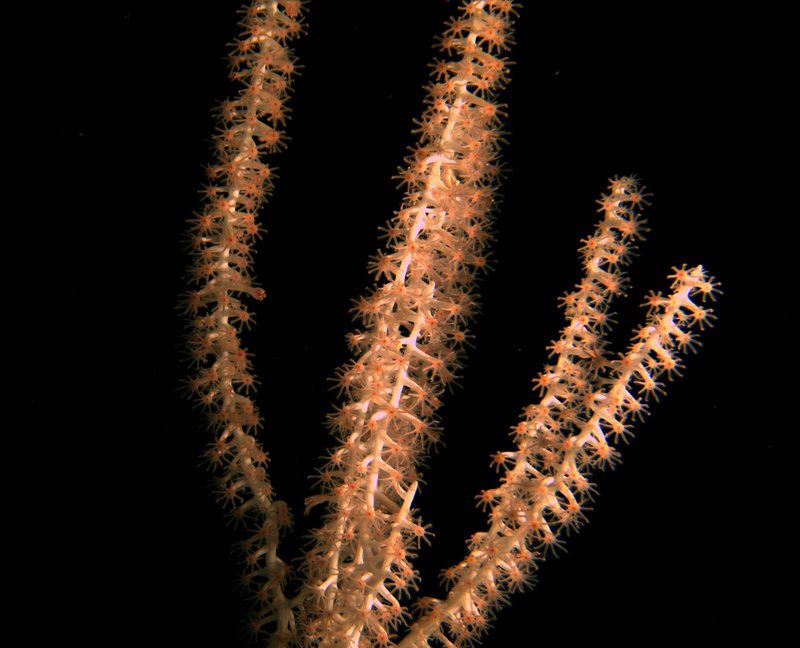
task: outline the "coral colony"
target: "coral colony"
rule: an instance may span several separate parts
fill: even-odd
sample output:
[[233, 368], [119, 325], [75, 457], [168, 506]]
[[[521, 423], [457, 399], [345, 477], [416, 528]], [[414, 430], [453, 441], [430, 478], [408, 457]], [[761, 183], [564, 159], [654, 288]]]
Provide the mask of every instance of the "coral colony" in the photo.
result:
[[254, 246], [261, 229], [258, 214], [272, 185], [272, 171], [264, 158], [282, 147], [287, 100], [297, 64], [288, 44], [301, 35], [301, 0], [273, 0], [249, 5], [232, 53], [232, 76], [241, 87], [236, 97], [223, 103], [204, 206], [190, 223], [193, 285], [183, 301], [191, 321], [189, 350], [195, 369], [188, 388], [206, 410], [215, 436], [207, 457], [219, 472], [218, 489], [232, 516], [247, 526], [243, 579], [256, 602], [250, 626], [272, 646], [467, 646], [479, 639], [510, 593], [529, 584], [539, 562], [563, 539], [563, 530], [580, 525], [592, 494], [591, 472], [616, 461], [615, 442], [628, 434], [631, 421], [643, 412], [644, 401], [681, 367], [681, 353], [692, 349], [697, 330], [713, 318], [702, 302], [718, 289], [700, 266], [673, 268], [671, 293], [650, 295], [646, 323], [635, 330], [626, 353], [610, 355], [605, 342], [609, 304], [625, 282], [623, 271], [642, 228], [643, 190], [635, 178], [615, 177], [601, 200], [600, 221], [580, 249], [585, 275], [562, 302], [566, 324], [550, 349], [552, 362], [535, 379], [541, 398], [526, 407], [510, 445], [492, 458], [501, 475], [495, 487], [478, 493], [478, 503], [487, 513], [486, 525], [471, 535], [463, 560], [442, 570], [448, 588], [446, 598], [408, 601], [419, 577], [412, 562], [427, 531], [414, 507], [421, 458], [440, 433], [435, 411], [462, 355], [466, 324], [473, 314], [475, 279], [484, 268], [497, 183], [502, 114], [494, 96], [507, 80], [511, 19], [520, 4], [505, 0], [465, 0], [440, 38], [444, 58], [435, 65], [423, 116], [417, 121], [419, 142], [404, 162], [405, 197], [385, 232], [386, 246], [370, 262], [375, 287], [357, 303], [358, 330], [349, 337], [354, 359], [335, 373], [341, 396], [329, 420], [336, 442], [318, 472], [308, 507], [323, 506], [326, 514], [299, 559], [302, 565], [293, 581], [287, 564], [301, 553], [279, 544], [282, 529], [292, 522], [288, 506], [277, 498], [267, 472], [267, 455], [256, 435], [259, 424], [250, 359], [240, 343], [240, 331], [252, 324], [247, 302], [265, 297], [253, 281]]

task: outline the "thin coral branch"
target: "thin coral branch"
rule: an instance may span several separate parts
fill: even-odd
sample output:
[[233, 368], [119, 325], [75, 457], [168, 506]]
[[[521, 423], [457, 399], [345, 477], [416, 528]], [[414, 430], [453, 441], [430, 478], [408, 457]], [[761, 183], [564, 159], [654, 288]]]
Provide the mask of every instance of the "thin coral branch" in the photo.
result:
[[670, 375], [678, 360], [677, 353], [687, 350], [692, 329], [708, 322], [713, 315], [701, 302], [715, 294], [717, 287], [700, 266], [674, 270], [670, 295], [651, 298], [647, 323], [638, 331], [629, 351], [618, 360], [608, 362], [609, 377], [597, 379], [588, 392], [579, 384], [577, 389], [589, 396], [581, 402], [574, 402], [575, 387], [571, 373], [554, 376], [541, 401], [527, 409], [524, 423], [516, 428], [517, 450], [502, 452], [503, 462], [509, 464], [499, 487], [483, 493], [480, 499], [490, 504], [489, 530], [472, 535], [466, 559], [445, 571], [451, 584], [446, 600], [427, 599], [422, 605], [423, 613], [399, 645], [407, 648], [425, 646], [432, 637], [449, 646], [466, 646], [487, 628], [497, 609], [507, 602], [506, 592], [518, 590], [531, 582], [537, 562], [558, 546], [561, 530], [580, 525], [591, 490], [588, 472], [609, 462], [615, 454], [608, 441], [628, 433], [631, 420], [643, 411], [644, 399], [653, 392], [659, 378]]
[[209, 169], [210, 186], [206, 189], [207, 203], [191, 224], [192, 276], [196, 287], [183, 299], [186, 312], [192, 317], [189, 353], [199, 368], [188, 387], [208, 412], [209, 420], [217, 435], [207, 455], [209, 462], [223, 472], [218, 481], [219, 498], [227, 504], [235, 520], [249, 522], [255, 529], [243, 544], [246, 570], [243, 579], [260, 605], [251, 624], [255, 630], [268, 622], [277, 622], [276, 637], [289, 641], [295, 634], [293, 616], [282, 586], [289, 568], [277, 555], [278, 533], [291, 523], [287, 505], [274, 499], [273, 489], [267, 474], [267, 456], [253, 436], [261, 421], [257, 409], [248, 393], [255, 384], [248, 355], [241, 344], [239, 331], [253, 322], [242, 296], [263, 300], [265, 292], [255, 284], [251, 270], [254, 243], [259, 234], [258, 212], [272, 186], [272, 172], [263, 155], [279, 150], [283, 141], [281, 126], [287, 115], [286, 101], [297, 62], [285, 44], [301, 32], [299, 0], [274, 0], [252, 3], [242, 19], [242, 35], [233, 45], [231, 77], [242, 85], [237, 97], [223, 103], [220, 109], [221, 126], [214, 139], [217, 159]]

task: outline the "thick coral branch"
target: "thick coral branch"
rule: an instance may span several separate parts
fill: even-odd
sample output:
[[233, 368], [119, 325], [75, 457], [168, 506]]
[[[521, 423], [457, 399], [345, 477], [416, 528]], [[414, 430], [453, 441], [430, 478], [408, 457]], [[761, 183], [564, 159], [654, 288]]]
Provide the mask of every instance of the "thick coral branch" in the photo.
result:
[[457, 53], [454, 60], [441, 66], [439, 80], [430, 87], [427, 110], [419, 124], [422, 141], [413, 152], [402, 175], [408, 187], [402, 208], [388, 228], [391, 247], [373, 261], [372, 268], [383, 282], [355, 307], [365, 327], [350, 337], [358, 358], [338, 372], [340, 387], [349, 397], [330, 420], [341, 443], [320, 473], [323, 492], [308, 499], [309, 505], [324, 503], [329, 507], [325, 525], [314, 533], [315, 544], [307, 554], [305, 568], [313, 601], [304, 624], [309, 639], [323, 645], [386, 644], [403, 614], [396, 595], [414, 586], [417, 575], [410, 563], [417, 545], [425, 536], [425, 528], [409, 506], [419, 480], [416, 467], [438, 434], [435, 416], [441, 392], [457, 370], [464, 323], [474, 310], [473, 286], [476, 272], [483, 269], [497, 168], [499, 107], [491, 97], [505, 78], [506, 62], [493, 53], [508, 41], [510, 5], [499, 9], [495, 2], [473, 1], [464, 3], [464, 13], [447, 27], [446, 48]]

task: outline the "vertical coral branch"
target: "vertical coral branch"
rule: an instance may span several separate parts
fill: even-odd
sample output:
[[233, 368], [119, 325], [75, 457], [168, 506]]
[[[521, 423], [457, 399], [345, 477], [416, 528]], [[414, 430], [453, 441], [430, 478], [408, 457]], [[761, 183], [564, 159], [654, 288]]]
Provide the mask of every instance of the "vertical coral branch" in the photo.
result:
[[251, 3], [242, 22], [243, 35], [233, 45], [231, 77], [243, 86], [236, 98], [223, 103], [220, 109], [221, 126], [214, 139], [217, 159], [209, 169], [210, 185], [206, 188], [207, 202], [191, 225], [192, 275], [196, 287], [184, 300], [186, 311], [193, 317], [189, 348], [198, 370], [188, 387], [207, 411], [217, 438], [207, 455], [210, 462], [223, 470], [218, 482], [220, 498], [228, 504], [235, 519], [253, 524], [255, 529], [244, 544], [246, 569], [244, 580], [260, 605], [253, 622], [254, 629], [269, 621], [279, 621], [276, 637], [288, 640], [294, 635], [294, 622], [281, 586], [288, 569], [277, 555], [279, 530], [291, 522], [286, 504], [275, 500], [266, 469], [267, 457], [252, 434], [261, 423], [255, 404], [249, 395], [255, 383], [247, 353], [241, 345], [239, 331], [253, 322], [242, 296], [263, 300], [265, 292], [254, 283], [252, 272], [253, 245], [260, 232], [257, 214], [272, 185], [270, 166], [261, 158], [283, 146], [281, 126], [287, 115], [286, 100], [297, 63], [285, 44], [300, 33], [300, 0], [273, 0]]
[[463, 324], [474, 308], [473, 288], [475, 272], [483, 268], [497, 168], [500, 110], [492, 95], [504, 83], [507, 65], [496, 53], [509, 44], [511, 3], [492, 0], [464, 2], [463, 13], [448, 26], [441, 45], [456, 57], [437, 65], [427, 101], [428, 108], [418, 125], [422, 141], [409, 158], [402, 176], [408, 186], [402, 208], [387, 230], [390, 249], [373, 260], [372, 267], [382, 284], [356, 307], [365, 329], [350, 336], [358, 359], [339, 371], [339, 382], [348, 399], [330, 420], [341, 443], [319, 475], [323, 493], [308, 499], [309, 505], [327, 503], [329, 510], [324, 527], [314, 532], [316, 543], [306, 556], [306, 571], [314, 602], [304, 622], [310, 637], [321, 645], [385, 644], [403, 616], [397, 595], [414, 586], [416, 574], [410, 563], [417, 545], [425, 536], [425, 528], [410, 507], [418, 483], [417, 464], [437, 434], [435, 415], [441, 391], [457, 369], [459, 347], [464, 338]]

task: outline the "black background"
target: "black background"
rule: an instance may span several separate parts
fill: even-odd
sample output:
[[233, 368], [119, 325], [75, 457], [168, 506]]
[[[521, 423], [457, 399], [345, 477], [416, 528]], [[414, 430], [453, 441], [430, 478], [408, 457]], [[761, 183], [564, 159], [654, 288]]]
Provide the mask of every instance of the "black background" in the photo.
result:
[[[776, 396], [784, 382], [781, 358], [793, 353], [787, 300], [770, 296], [791, 260], [778, 252], [792, 219], [777, 177], [787, 136], [782, 127], [784, 42], [752, 17], [731, 8], [690, 10], [652, 3], [646, 14], [624, 5], [525, 4], [517, 21], [511, 84], [500, 97], [508, 106], [505, 170], [491, 274], [481, 282], [482, 309], [460, 383], [442, 407], [445, 446], [430, 458], [418, 503], [435, 536], [417, 563], [423, 573], [423, 595], [440, 595], [437, 573], [463, 556], [463, 541], [484, 522], [473, 497], [494, 482], [488, 455], [509, 445], [507, 431], [517, 420], [562, 323], [556, 300], [579, 279], [578, 244], [595, 225], [597, 199], [612, 175], [637, 174], [653, 195], [646, 213], [650, 232], [631, 271], [632, 294], [618, 306], [617, 349], [644, 315], [639, 305], [649, 290], [665, 290], [671, 266], [701, 263], [723, 283], [718, 325], [701, 336], [704, 346], [624, 449], [622, 466], [596, 478], [600, 494], [587, 526], [568, 540], [566, 554], [542, 564], [536, 586], [501, 612], [485, 646], [708, 640], [749, 637], [768, 643], [782, 618], [777, 609], [788, 556], [779, 548], [794, 512], [778, 482], [793, 474], [779, 467], [792, 403]], [[53, 37], [39, 42], [30, 93], [42, 116], [12, 121], [34, 162], [22, 170], [34, 187], [18, 213], [44, 215], [44, 220], [15, 219], [32, 244], [12, 240], [23, 263], [10, 282], [21, 291], [11, 310], [22, 319], [10, 340], [11, 374], [22, 394], [8, 404], [18, 420], [10, 447], [22, 474], [15, 483], [21, 505], [13, 536], [29, 551], [16, 597], [21, 609], [43, 614], [58, 634], [90, 645], [136, 639], [150, 645], [244, 645], [241, 624], [247, 608], [236, 593], [238, 567], [229, 547], [240, 538], [213, 500], [210, 476], [197, 466], [209, 438], [197, 410], [178, 396], [177, 386], [188, 370], [178, 361], [184, 323], [176, 309], [188, 260], [181, 242], [186, 221], [199, 206], [204, 164], [210, 163], [211, 108], [235, 89], [227, 80], [226, 44], [235, 37], [238, 3], [121, 3], [50, 10]], [[262, 217], [267, 233], [258, 250], [258, 277], [269, 297], [255, 307], [257, 327], [245, 340], [262, 383], [258, 396], [274, 487], [294, 507], [297, 530], [285, 543], [285, 556], [296, 555], [305, 528], [301, 505], [329, 438], [323, 422], [334, 397], [328, 380], [346, 359], [351, 303], [369, 284], [366, 259], [378, 249], [378, 229], [401, 203], [394, 175], [413, 139], [412, 119], [420, 113], [434, 40], [455, 2], [307, 2], [307, 33], [295, 47], [303, 69], [291, 101], [290, 147], [273, 158], [280, 178]]]

